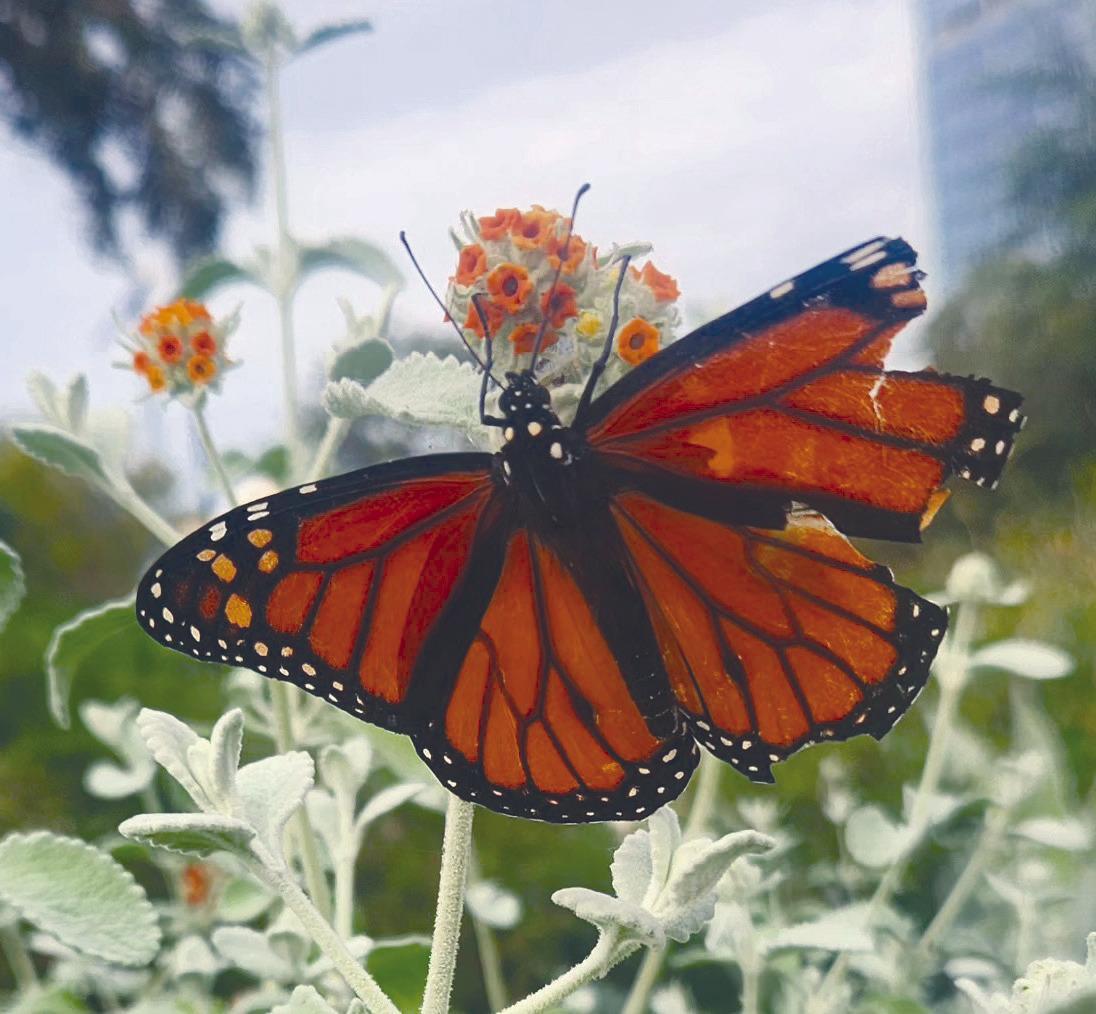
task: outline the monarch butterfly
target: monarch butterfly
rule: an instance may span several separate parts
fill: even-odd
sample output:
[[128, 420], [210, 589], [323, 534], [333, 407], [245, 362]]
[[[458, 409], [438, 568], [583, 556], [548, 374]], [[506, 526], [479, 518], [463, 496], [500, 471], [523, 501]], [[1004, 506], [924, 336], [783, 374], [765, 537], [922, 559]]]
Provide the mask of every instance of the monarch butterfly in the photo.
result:
[[921, 691], [947, 623], [943, 610], [898, 585], [845, 538], [852, 535], [914, 543], [945, 496], [940, 487], [953, 473], [981, 485], [995, 485], [1022, 422], [1020, 396], [975, 378], [883, 369], [893, 335], [926, 307], [914, 250], [901, 239], [876, 238], [785, 282], [655, 354], [595, 399], [594, 386], [612, 347], [611, 332], [569, 426], [553, 410], [551, 394], [530, 370], [507, 373], [496, 418], [485, 411], [491, 342], [481, 396], [481, 421], [503, 433], [498, 453], [449, 453], [395, 461], [299, 486], [225, 513], [168, 550], [140, 581], [136, 603], [139, 622], [159, 642], [195, 658], [245, 667], [295, 684], [364, 720], [409, 736], [432, 773], [454, 794], [499, 812], [555, 822], [639, 819], [681, 794], [704, 748], [757, 782], [773, 782], [772, 766], [808, 743], [887, 733]]

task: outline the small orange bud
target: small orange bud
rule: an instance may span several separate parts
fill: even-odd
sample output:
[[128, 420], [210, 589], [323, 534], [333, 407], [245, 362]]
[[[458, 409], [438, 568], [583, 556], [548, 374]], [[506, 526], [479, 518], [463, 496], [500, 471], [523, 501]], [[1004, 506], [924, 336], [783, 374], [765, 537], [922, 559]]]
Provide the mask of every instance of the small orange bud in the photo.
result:
[[194, 336], [191, 340], [191, 346], [194, 351], [205, 356], [212, 356], [216, 354], [217, 348], [217, 343], [215, 338], [207, 331], [202, 331]]
[[637, 365], [648, 359], [659, 351], [659, 330], [644, 318], [634, 318], [621, 329], [617, 339], [617, 350], [622, 359], [632, 365]]
[[674, 301], [681, 295], [676, 282], [672, 277], [659, 271], [651, 262], [647, 262], [643, 267], [641, 275], [642, 280], [652, 292], [658, 301]]
[[152, 392], [157, 393], [166, 389], [166, 380], [164, 372], [162, 368], [155, 364], [150, 364], [143, 373], [147, 381]]
[[140, 374], [146, 374], [149, 369], [152, 365], [152, 361], [149, 355], [143, 351], [138, 351], [133, 354], [133, 367], [134, 371]]
[[182, 341], [176, 335], [168, 334], [160, 338], [157, 346], [160, 357], [164, 363], [173, 364], [179, 362], [182, 358], [184, 349]]
[[190, 358], [187, 364], [188, 378], [195, 384], [206, 384], [216, 375], [217, 369], [213, 359], [205, 355], [198, 354]]
[[486, 271], [487, 257], [484, 248], [478, 244], [466, 245], [460, 252], [457, 275], [455, 281], [460, 285], [467, 286], [472, 284]]
[[533, 289], [533, 285], [525, 268], [514, 263], [502, 263], [487, 276], [486, 285], [492, 303], [509, 313], [515, 313], [523, 307]]
[[550, 327], [559, 328], [569, 319], [578, 315], [575, 290], [565, 283], [559, 282], [551, 293], [551, 299], [549, 303], [549, 291], [545, 291], [541, 298], [540, 305], [542, 314], [550, 318]]
[[[517, 354], [531, 354], [534, 350], [537, 335], [540, 325], [535, 323], [525, 323], [515, 327], [508, 337], [513, 344]], [[556, 344], [559, 340], [558, 335], [551, 330], [547, 330], [542, 338], [541, 345], [542, 351]]]

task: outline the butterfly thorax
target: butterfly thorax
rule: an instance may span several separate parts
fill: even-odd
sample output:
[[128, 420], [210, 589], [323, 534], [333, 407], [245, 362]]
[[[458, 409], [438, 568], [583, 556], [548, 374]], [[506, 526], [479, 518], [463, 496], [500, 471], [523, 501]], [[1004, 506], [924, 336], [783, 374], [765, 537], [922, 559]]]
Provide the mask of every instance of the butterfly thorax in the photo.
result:
[[503, 446], [498, 455], [501, 479], [526, 500], [532, 508], [545, 511], [548, 518], [556, 524], [566, 524], [578, 519], [573, 465], [581, 454], [581, 441], [571, 429], [563, 425], [552, 407], [549, 392], [527, 371], [506, 374], [507, 385], [500, 398], [499, 407], [504, 415]]

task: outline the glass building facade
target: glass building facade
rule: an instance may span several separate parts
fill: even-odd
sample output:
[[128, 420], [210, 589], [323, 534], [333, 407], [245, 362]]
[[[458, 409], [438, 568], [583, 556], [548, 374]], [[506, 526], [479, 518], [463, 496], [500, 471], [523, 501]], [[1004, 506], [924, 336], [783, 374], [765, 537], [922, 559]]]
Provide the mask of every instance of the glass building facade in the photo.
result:
[[1025, 75], [1052, 67], [1063, 47], [1092, 42], [1094, 0], [920, 0], [919, 7], [923, 96], [939, 255], [946, 285], [956, 286], [970, 268], [1005, 244], [1017, 225], [1010, 197], [1011, 166], [1021, 145], [1063, 113], [1043, 89], [1034, 88]]

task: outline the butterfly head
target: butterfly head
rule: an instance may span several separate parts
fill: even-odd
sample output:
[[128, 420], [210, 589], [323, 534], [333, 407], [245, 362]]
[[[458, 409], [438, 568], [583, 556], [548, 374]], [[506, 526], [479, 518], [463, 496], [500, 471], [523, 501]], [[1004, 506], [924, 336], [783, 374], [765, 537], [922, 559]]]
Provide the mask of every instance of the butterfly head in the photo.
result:
[[531, 468], [538, 471], [545, 466], [568, 465], [574, 459], [576, 450], [573, 433], [561, 423], [551, 404], [549, 392], [537, 380], [531, 370], [506, 373], [507, 385], [500, 397], [499, 406], [504, 415], [502, 462], [503, 471], [508, 483], [517, 474], [523, 474]]

